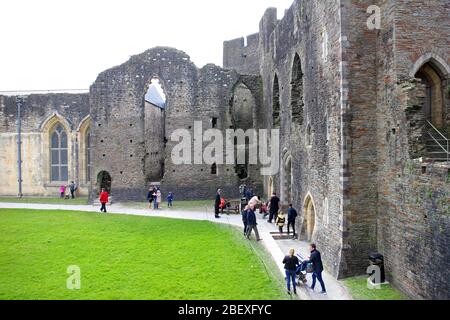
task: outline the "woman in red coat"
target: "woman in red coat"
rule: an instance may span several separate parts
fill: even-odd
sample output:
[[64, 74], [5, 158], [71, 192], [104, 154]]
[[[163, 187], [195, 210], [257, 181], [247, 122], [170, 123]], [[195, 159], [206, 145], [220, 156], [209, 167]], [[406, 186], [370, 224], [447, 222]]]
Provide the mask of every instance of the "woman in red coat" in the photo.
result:
[[109, 195], [104, 188], [102, 188], [102, 192], [100, 194], [100, 199], [101, 207], [100, 211], [104, 212], [105, 213], [107, 212], [106, 207], [106, 203], [107, 205]]

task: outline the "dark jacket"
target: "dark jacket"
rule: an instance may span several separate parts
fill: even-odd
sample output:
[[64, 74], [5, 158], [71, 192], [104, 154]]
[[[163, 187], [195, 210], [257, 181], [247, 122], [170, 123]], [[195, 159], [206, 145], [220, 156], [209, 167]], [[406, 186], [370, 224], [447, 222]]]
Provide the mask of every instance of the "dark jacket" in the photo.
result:
[[270, 200], [270, 212], [274, 213], [278, 213], [279, 209], [279, 205], [280, 199], [276, 196], [272, 196], [272, 198]]
[[244, 224], [247, 224], [248, 222], [247, 214], [247, 210], [243, 210], [242, 213], [242, 220]]
[[217, 210], [220, 206], [221, 198], [220, 194], [217, 193], [216, 195], [215, 202], [215, 207]]
[[284, 268], [287, 270], [295, 271], [296, 270], [298, 265], [299, 265], [299, 261], [297, 257], [295, 256], [285, 256], [282, 263], [284, 264]]
[[289, 208], [288, 211], [288, 220], [289, 222], [294, 221], [295, 221], [295, 220], [297, 216], [298, 215], [296, 210], [293, 208]]
[[149, 191], [147, 194], [147, 200], [149, 201], [153, 201], [154, 197], [153, 196], [153, 191]]
[[310, 260], [307, 262], [312, 262], [313, 264], [314, 272], [319, 273], [323, 271], [323, 266], [320, 252], [317, 250], [313, 250], [311, 253]]
[[249, 209], [247, 211], [247, 224], [250, 225], [257, 225], [256, 218], [256, 216], [253, 210]]

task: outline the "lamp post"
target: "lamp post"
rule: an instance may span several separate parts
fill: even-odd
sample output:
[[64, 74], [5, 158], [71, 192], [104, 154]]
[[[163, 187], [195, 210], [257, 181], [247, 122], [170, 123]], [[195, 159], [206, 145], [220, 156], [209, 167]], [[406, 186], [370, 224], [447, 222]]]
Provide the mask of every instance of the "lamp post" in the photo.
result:
[[21, 134], [21, 108], [24, 102], [25, 98], [25, 96], [16, 96], [17, 111], [17, 153], [18, 157], [17, 161], [18, 165], [18, 197], [21, 199], [23, 195], [22, 190], [22, 160], [21, 147], [22, 143]]

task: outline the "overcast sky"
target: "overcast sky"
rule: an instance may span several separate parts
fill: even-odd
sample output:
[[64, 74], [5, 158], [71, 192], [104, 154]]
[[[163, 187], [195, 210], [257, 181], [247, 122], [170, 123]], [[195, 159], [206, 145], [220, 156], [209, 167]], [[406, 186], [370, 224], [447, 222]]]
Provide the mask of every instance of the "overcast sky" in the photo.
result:
[[154, 46], [169, 46], [185, 51], [199, 68], [207, 63], [222, 65], [222, 42], [257, 32], [260, 20], [267, 7], [278, 7], [278, 18], [282, 18], [284, 11], [292, 4], [293, 0], [0, 0], [0, 91], [11, 90], [86, 89], [93, 83], [100, 72], [126, 61], [132, 55], [140, 53]]

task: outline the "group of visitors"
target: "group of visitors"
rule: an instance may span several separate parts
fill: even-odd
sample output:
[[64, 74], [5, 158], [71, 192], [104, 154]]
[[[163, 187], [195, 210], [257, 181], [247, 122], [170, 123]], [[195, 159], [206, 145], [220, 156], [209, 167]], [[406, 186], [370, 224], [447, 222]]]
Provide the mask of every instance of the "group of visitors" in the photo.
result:
[[288, 294], [291, 294], [291, 284], [292, 282], [293, 291], [295, 295], [297, 293], [296, 288], [296, 279], [297, 273], [304, 271], [312, 273], [312, 283], [309, 288], [314, 291], [316, 283], [316, 280], [318, 280], [321, 286], [321, 294], [326, 294], [326, 290], [324, 282], [322, 278], [322, 274], [323, 270], [324, 270], [320, 252], [316, 249], [316, 244], [312, 243], [309, 245], [310, 255], [305, 261], [300, 262], [297, 256], [295, 256], [295, 249], [290, 249], [288, 255], [284, 258], [282, 262], [284, 265], [286, 277], [287, 288]]
[[61, 199], [70, 199], [70, 198], [74, 199], [75, 197], [75, 193], [77, 189], [77, 186], [75, 182], [74, 181], [70, 181], [72, 182], [68, 185], [61, 185], [59, 189], [59, 194]]
[[293, 238], [297, 237], [296, 236], [295, 222], [298, 215], [296, 210], [291, 203], [287, 211], [287, 217], [280, 209], [280, 199], [274, 191], [272, 196], [267, 203], [269, 213], [265, 212], [264, 217], [269, 216], [268, 222], [271, 223], [275, 218], [275, 223], [278, 227], [280, 233], [283, 233], [283, 229], [286, 224], [286, 217], [287, 219], [287, 234], [290, 235], [290, 230], [292, 227], [293, 234]]
[[[148, 208], [151, 209], [151, 205], [153, 204], [153, 209], [157, 210], [163, 208], [161, 207], [162, 199], [162, 194], [160, 188], [156, 186], [151, 186], [153, 187], [150, 187], [147, 194]], [[169, 192], [166, 198], [168, 206], [168, 208], [172, 208], [173, 206], [174, 196], [172, 192]]]

